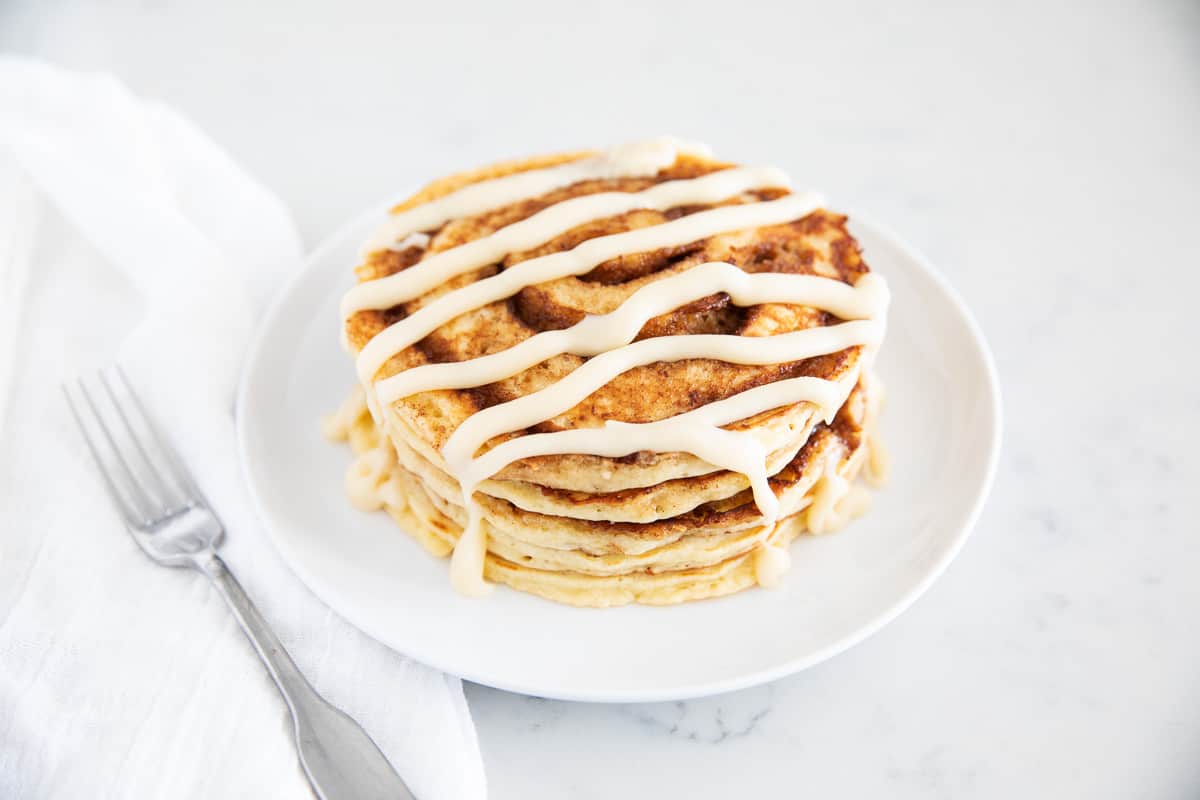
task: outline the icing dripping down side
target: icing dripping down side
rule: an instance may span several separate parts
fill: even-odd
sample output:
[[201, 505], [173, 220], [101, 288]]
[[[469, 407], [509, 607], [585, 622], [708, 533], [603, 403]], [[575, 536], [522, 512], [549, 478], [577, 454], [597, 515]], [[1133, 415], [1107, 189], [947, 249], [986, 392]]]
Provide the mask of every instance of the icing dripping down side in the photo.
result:
[[784, 547], [769, 543], [764, 541], [757, 546], [753, 555], [753, 565], [756, 582], [761, 586], [767, 588], [774, 588], [781, 584], [784, 575], [791, 567], [791, 556], [789, 551]]
[[335, 412], [325, 415], [321, 420], [321, 433], [327, 440], [335, 442], [344, 441], [348, 438], [350, 430], [354, 423], [366, 409], [366, 398], [364, 388], [360, 385], [356, 385], [349, 396], [343, 402]]
[[458, 592], [469, 597], [479, 597], [488, 593], [494, 587], [484, 579], [484, 571], [487, 548], [487, 536], [483, 526], [482, 514], [477, 504], [468, 502], [468, 522], [455, 545], [451, 559], [450, 572], [451, 585]]
[[864, 473], [868, 484], [878, 489], [887, 483], [891, 467], [890, 456], [885, 446], [879, 429], [882, 409], [885, 401], [885, 394], [882, 382], [869, 370], [865, 371], [868, 409], [867, 416], [871, 423], [870, 428], [866, 431], [867, 457]]
[[349, 467], [345, 475], [344, 486], [347, 496], [354, 507], [363, 511], [373, 511], [382, 508], [384, 504], [382, 488], [389, 479], [391, 469], [394, 464], [394, 457], [389, 448], [384, 445], [362, 452]]
[[851, 520], [860, 516], [869, 510], [871, 498], [865, 490], [852, 484], [837, 471], [837, 458], [831, 458], [815, 487], [812, 502], [804, 513], [805, 524], [809, 532], [815, 535], [820, 535], [840, 530]]

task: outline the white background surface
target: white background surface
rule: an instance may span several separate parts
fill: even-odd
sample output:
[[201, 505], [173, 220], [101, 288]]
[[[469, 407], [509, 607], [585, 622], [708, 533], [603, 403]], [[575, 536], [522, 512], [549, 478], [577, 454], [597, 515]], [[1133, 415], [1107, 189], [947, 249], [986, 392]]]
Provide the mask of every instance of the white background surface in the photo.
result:
[[849, 9], [739, 3], [646, 12], [614, 3], [547, 7], [541, 15], [441, 5], [442, 20], [421, 21], [400, 3], [10, 2], [0, 7], [0, 47], [115, 72], [142, 93], [163, 98], [190, 116], [291, 204], [310, 243], [362, 206], [427, 177], [494, 158], [670, 132], [707, 141], [731, 159], [778, 164], [843, 205], [863, 209], [903, 234], [938, 263], [974, 309], [994, 349], [1006, 395], [1006, 442], [996, 489], [975, 535], [945, 577], [912, 610], [872, 639], [828, 663], [776, 684], [708, 700], [645, 706], [583, 706], [470, 688], [494, 798], [802, 795], [865, 797], [1193, 797], [1200, 793], [1200, 531], [1195, 500], [1200, 471], [1196, 216], [1200, 201], [1200, 8], [1194, 3], [1090, 4], [1004, 3], [988, 9], [889, 4]]

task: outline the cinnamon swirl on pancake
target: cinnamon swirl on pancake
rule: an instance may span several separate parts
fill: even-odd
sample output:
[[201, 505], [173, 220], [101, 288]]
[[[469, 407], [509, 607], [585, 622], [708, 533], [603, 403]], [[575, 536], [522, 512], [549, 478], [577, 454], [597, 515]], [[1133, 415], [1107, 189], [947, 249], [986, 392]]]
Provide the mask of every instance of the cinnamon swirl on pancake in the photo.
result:
[[363, 509], [384, 509], [433, 553], [452, 556], [451, 581], [466, 594], [482, 594], [493, 582], [576, 605], [663, 604], [716, 596], [781, 580], [788, 563], [787, 543], [802, 532], [830, 532], [867, 508], [867, 494], [852, 482], [864, 470], [877, 480], [886, 463], [875, 432], [883, 391], [869, 368], [885, 330], [888, 288], [863, 262], [842, 216], [826, 211], [818, 194], [792, 190], [784, 173], [770, 167], [743, 167], [716, 161], [701, 147], [663, 138], [616, 148], [506, 163], [441, 179], [395, 208], [365, 246], [357, 284], [342, 300], [343, 341], [353, 355], [360, 385], [342, 409], [325, 421], [328, 436], [348, 439], [357, 456], [345, 480], [352, 503]]

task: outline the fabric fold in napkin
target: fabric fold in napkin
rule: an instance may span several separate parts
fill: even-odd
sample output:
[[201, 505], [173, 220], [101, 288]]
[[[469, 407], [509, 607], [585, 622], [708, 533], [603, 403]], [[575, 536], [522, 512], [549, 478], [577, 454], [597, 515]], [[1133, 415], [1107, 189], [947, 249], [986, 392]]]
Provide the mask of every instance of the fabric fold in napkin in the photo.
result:
[[61, 380], [119, 358], [192, 469], [229, 531], [222, 553], [317, 689], [364, 725], [422, 800], [482, 798], [486, 793], [480, 752], [460, 681], [408, 660], [359, 632], [318, 601], [286, 568], [258, 526], [237, 461], [233, 412], [239, 371], [253, 328], [276, 286], [301, 263], [301, 244], [285, 206], [182, 117], [161, 104], [139, 100], [112, 77], [74, 73], [25, 59], [0, 57], [0, 167], [0, 381], [0, 511], [0, 797], [306, 797], [308, 788], [297, 762], [285, 706], [219, 597], [201, 575], [154, 566], [140, 553], [111, 510], [58, 390]]

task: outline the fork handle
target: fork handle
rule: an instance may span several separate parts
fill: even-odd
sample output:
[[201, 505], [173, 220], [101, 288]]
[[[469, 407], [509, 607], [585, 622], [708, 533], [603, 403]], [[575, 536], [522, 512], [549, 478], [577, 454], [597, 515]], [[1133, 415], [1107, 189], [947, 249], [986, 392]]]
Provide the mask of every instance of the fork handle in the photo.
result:
[[413, 795], [371, 738], [354, 720], [321, 697], [303, 676], [288, 653], [223, 561], [214, 553], [195, 561], [197, 568], [207, 576], [224, 598], [259, 655], [286, 702], [293, 718], [296, 742], [301, 764], [316, 795], [322, 800], [415, 800]]

